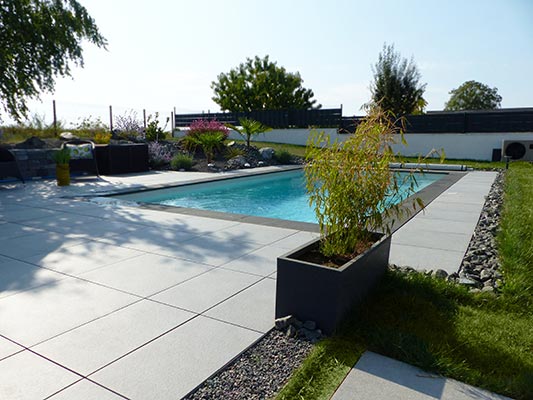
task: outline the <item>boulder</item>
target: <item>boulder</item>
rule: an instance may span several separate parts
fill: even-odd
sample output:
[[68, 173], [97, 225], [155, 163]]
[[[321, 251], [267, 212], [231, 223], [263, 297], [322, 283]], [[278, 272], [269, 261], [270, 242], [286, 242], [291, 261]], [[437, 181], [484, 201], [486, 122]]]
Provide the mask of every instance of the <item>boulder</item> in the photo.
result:
[[273, 158], [275, 151], [273, 148], [269, 147], [262, 147], [264, 148], [260, 148], [259, 151], [260, 155], [263, 160], [270, 160]]
[[228, 169], [235, 169], [244, 168], [245, 164], [247, 164], [247, 161], [245, 157], [241, 155], [234, 157], [227, 161], [225, 168]]

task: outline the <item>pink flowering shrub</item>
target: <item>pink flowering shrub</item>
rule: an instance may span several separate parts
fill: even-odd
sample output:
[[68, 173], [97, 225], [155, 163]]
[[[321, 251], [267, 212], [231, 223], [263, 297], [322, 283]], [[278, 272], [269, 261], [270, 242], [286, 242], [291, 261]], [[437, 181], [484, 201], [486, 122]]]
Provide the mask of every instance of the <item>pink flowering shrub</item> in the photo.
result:
[[187, 133], [188, 136], [194, 136], [196, 137], [206, 133], [220, 133], [224, 136], [224, 140], [228, 138], [229, 133], [229, 129], [224, 124], [220, 122], [215, 119], [210, 120], [208, 119], [199, 119], [194, 121], [190, 124], [189, 129]]
[[159, 142], [155, 141], [153, 142], [149, 142], [148, 145], [149, 162], [152, 167], [160, 167], [169, 164], [171, 160], [173, 155], [171, 149], [165, 145]]

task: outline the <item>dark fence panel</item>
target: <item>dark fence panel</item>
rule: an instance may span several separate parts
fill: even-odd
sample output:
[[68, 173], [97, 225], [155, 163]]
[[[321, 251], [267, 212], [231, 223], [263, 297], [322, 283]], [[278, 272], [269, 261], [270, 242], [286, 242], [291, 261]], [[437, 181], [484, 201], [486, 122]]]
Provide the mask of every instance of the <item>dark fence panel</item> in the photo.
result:
[[[454, 133], [477, 132], [533, 132], [533, 108], [525, 109], [503, 109], [491, 111], [443, 112], [430, 113], [421, 115], [410, 115], [405, 118], [405, 133]], [[250, 112], [230, 113], [208, 113], [175, 115], [176, 127], [188, 127], [192, 121], [199, 119], [216, 119], [221, 122], [238, 125], [239, 118], [246, 117], [254, 119], [272, 128], [307, 128], [311, 127], [324, 128], [338, 128], [342, 132], [354, 132], [358, 124], [364, 117], [358, 116], [342, 117], [342, 109], [299, 110], [263, 110]]]
[[215, 119], [224, 123], [229, 123], [237, 125], [239, 118], [245, 117], [254, 119], [272, 128], [307, 128], [311, 126], [324, 128], [329, 127], [336, 128], [340, 126], [342, 118], [342, 109], [299, 110], [261, 110], [249, 112], [227, 113], [175, 114], [175, 126], [180, 127], [188, 127], [194, 120], [203, 119]]

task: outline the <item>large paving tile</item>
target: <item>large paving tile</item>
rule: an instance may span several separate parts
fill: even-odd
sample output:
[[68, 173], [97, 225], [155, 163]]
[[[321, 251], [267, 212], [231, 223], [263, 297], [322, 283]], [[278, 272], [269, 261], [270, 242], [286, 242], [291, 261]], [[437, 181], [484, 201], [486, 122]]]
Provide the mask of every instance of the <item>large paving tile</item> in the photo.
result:
[[74, 278], [68, 278], [0, 299], [0, 321], [10, 321], [0, 324], [0, 334], [21, 344], [28, 347], [59, 334], [139, 300], [137, 297]]
[[8, 209], [4, 211], [0, 211], [0, 219], [10, 222], [18, 222], [34, 220], [47, 217], [54, 216], [54, 215], [58, 216], [62, 214], [62, 213], [55, 211], [45, 209], [41, 208], [27, 207], [20, 207], [20, 209]]
[[430, 231], [419, 229], [401, 229], [392, 235], [392, 243], [397, 244], [401, 244], [428, 248], [462, 252], [466, 252], [469, 243], [472, 235], [470, 234], [442, 232], [434, 230]]
[[62, 388], [80, 379], [80, 377], [63, 368], [32, 353], [27, 350], [0, 361], [0, 399], [13, 400], [28, 400], [43, 399], [53, 394]]
[[23, 224], [29, 226], [54, 232], [65, 233], [76, 233], [79, 228], [95, 222], [105, 222], [96, 217], [84, 216], [70, 213], [56, 212], [51, 212], [51, 215], [41, 218], [24, 221]]
[[272, 279], [265, 279], [250, 287], [224, 302], [206, 312], [205, 315], [224, 321], [261, 332], [266, 332], [272, 328], [274, 324], [275, 304], [276, 281]]
[[425, 218], [414, 218], [405, 225], [401, 227], [401, 232], [404, 233], [408, 232], [411, 233], [420, 230], [428, 232], [432, 231], [433, 232], [452, 233], [473, 235], [472, 234], [476, 226], [475, 222], [467, 221], [454, 221], [438, 219], [434, 219], [429, 216]]
[[467, 222], [471, 223], [476, 224], [479, 219], [479, 216], [482, 209], [482, 204], [477, 206], [478, 211], [463, 211], [462, 207], [458, 207], [447, 205], [442, 208], [438, 208], [434, 207], [434, 203], [431, 203], [427, 209], [426, 213], [420, 213], [415, 216], [415, 219], [423, 218], [434, 220], [441, 220], [463, 222]]
[[352, 369], [331, 400], [376, 399], [433, 400], [437, 399], [446, 400], [499, 400], [510, 399], [454, 380], [431, 374], [408, 364], [370, 352], [365, 352], [358, 362]]
[[225, 240], [207, 236], [202, 236], [186, 241], [175, 247], [163, 249], [161, 254], [165, 254], [215, 266], [219, 266], [253, 251], [263, 247], [263, 245], [256, 243], [233, 240]]
[[138, 257], [132, 258], [80, 275], [84, 279], [144, 297], [153, 295], [154, 294], [209, 270], [211, 267], [180, 259], [152, 254], [145, 254]]
[[221, 266], [222, 268], [237, 271], [258, 275], [264, 277], [269, 275], [276, 271], [277, 267], [277, 257], [286, 254], [289, 250], [272, 246], [267, 246], [255, 251], [254, 251]]
[[81, 244], [26, 258], [28, 262], [64, 273], [73, 275], [77, 275], [107, 265], [135, 257], [146, 253], [136, 250], [108, 244], [96, 241], [88, 241]]
[[173, 400], [181, 398], [260, 337], [259, 333], [199, 316], [176, 329], [90, 376], [90, 379], [131, 399], [144, 399]]
[[118, 400], [126, 398], [119, 395], [97, 384], [86, 379], [83, 379], [67, 387], [51, 397], [50, 400]]
[[0, 337], [0, 360], [1, 360], [12, 355], [24, 350], [24, 348], [2, 337]]
[[261, 278], [250, 275], [218, 268], [210, 271], [160, 293], [150, 298], [157, 301], [200, 313], [226, 299], [256, 282]]
[[32, 350], [81, 374], [86, 375], [100, 368], [173, 328], [179, 325], [196, 315], [176, 308], [145, 300], [134, 304], [42, 343], [32, 348]]
[[11, 223], [3, 221], [0, 225], [0, 241], [6, 240], [11, 238], [15, 238], [29, 235], [35, 233], [40, 232], [40, 230], [38, 229], [16, 223]]
[[458, 271], [464, 256], [464, 252], [441, 250], [407, 245], [392, 243], [390, 251], [389, 262], [400, 266], [408, 266], [420, 270], [424, 269], [427, 270], [443, 269], [450, 274]]
[[300, 231], [299, 232], [272, 243], [273, 246], [289, 250], [297, 249], [296, 248], [306, 244], [320, 237], [319, 233]]
[[95, 237], [95, 240], [101, 241], [107, 243], [142, 251], [158, 254], [173, 255], [177, 248], [181, 246], [183, 242], [190, 240], [196, 236], [186, 231], [182, 231], [139, 225], [135, 230], [131, 231], [126, 235], [116, 235], [112, 237], [105, 238]]
[[159, 228], [170, 229], [188, 233], [194, 235], [201, 235], [206, 234], [230, 227], [239, 223], [238, 222], [215, 219], [169, 212], [140, 209], [138, 213], [138, 223], [145, 225], [154, 226]]
[[51, 252], [85, 242], [86, 239], [76, 235], [53, 233], [55, 232], [44, 232], [44, 231], [20, 237], [4, 240], [0, 242], [0, 255], [8, 256], [22, 260], [26, 260], [35, 255]]
[[273, 242], [278, 241], [296, 233], [297, 231], [289, 229], [244, 223], [240, 223], [230, 227], [213, 233], [208, 235], [223, 240], [233, 240], [257, 243], [265, 245], [270, 244]]
[[47, 269], [38, 267], [21, 261], [6, 258], [0, 256], [0, 299], [14, 294], [19, 292], [67, 278], [67, 276]]

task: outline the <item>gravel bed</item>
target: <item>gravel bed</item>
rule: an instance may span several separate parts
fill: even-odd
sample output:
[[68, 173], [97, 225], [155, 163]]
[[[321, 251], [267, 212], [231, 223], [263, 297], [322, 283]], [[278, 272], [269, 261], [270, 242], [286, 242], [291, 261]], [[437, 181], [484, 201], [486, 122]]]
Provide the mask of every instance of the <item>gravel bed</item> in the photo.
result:
[[293, 372], [303, 361], [313, 347], [311, 343], [302, 338], [288, 337], [283, 331], [271, 330], [257, 343], [241, 355], [232, 363], [213, 377], [204, 382], [195, 392], [184, 398], [188, 400], [205, 400], [222, 399], [226, 400], [245, 399], [268, 399], [277, 393], [288, 380]]
[[496, 178], [487, 197], [476, 228], [460, 268], [458, 275], [455, 279], [459, 283], [468, 285], [475, 291], [497, 292], [503, 283], [503, 276], [500, 270], [501, 266], [497, 248], [496, 237], [499, 231], [504, 191], [505, 172], [501, 171]]

